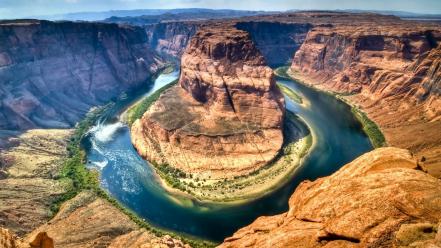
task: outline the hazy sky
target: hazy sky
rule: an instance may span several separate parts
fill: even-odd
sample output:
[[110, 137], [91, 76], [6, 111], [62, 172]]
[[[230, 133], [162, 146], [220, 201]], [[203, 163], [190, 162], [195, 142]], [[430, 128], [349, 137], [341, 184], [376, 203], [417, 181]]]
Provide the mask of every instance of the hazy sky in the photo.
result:
[[230, 0], [127, 0], [0, 0], [0, 19], [9, 18], [16, 18], [39, 15], [48, 15], [72, 12], [93, 11], [100, 11], [126, 9], [167, 8], [188, 8], [192, 7], [211, 8], [245, 9], [258, 10], [277, 10], [300, 9], [345, 9], [396, 10], [423, 13], [428, 13], [441, 14], [441, 0], [336, 0], [334, 1], [328, 0]]

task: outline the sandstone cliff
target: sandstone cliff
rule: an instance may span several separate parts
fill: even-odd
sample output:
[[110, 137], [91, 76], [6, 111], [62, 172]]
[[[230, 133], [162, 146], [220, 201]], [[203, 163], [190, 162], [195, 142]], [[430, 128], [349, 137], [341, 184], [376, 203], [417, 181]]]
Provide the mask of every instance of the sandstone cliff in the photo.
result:
[[132, 127], [132, 142], [143, 157], [161, 164], [168, 164], [185, 172], [197, 172], [214, 177], [227, 177], [245, 174], [255, 170], [275, 157], [283, 142], [283, 138], [281, 129], [284, 111], [284, 98], [276, 86], [272, 70], [266, 66], [264, 60], [246, 32], [230, 27], [212, 26], [208, 28], [199, 30], [189, 44], [181, 61], [181, 73], [178, 85], [165, 92], [155, 104]]
[[295, 53], [303, 43], [308, 32], [313, 26], [309, 23], [288, 23], [276, 21], [269, 21], [264, 20], [260, 21], [240, 21], [235, 25], [238, 29], [246, 31], [250, 34], [257, 47], [262, 54], [269, 65], [274, 66], [280, 66], [292, 61]]
[[391, 145], [409, 149], [417, 154], [425, 163], [425, 167], [432, 175], [441, 176], [441, 133], [436, 130], [441, 130], [441, 101], [440, 74], [441, 26], [411, 22], [397, 21], [394, 25], [387, 22], [372, 21], [358, 26], [348, 23], [315, 28], [309, 32], [305, 41], [294, 57], [291, 69], [297, 77], [320, 88], [352, 95], [346, 97], [350, 102], [360, 106], [380, 126], [386, 137], [387, 142]]
[[38, 127], [72, 127], [91, 107], [104, 103], [126, 91], [138, 88], [144, 84], [161, 63], [148, 46], [146, 34], [142, 28], [119, 26], [112, 24], [57, 22], [26, 20], [19, 21], [5, 21], [0, 23], [0, 129], [26, 129]]
[[158, 54], [167, 59], [178, 63], [187, 45], [191, 38], [196, 32], [196, 30], [203, 24], [199, 22], [191, 22], [170, 22], [154, 24], [143, 26], [147, 34], [149, 46], [157, 52]]
[[345, 166], [331, 176], [318, 179], [312, 182], [308, 181], [303, 182], [296, 190], [289, 202], [289, 212], [270, 217], [260, 217], [252, 224], [239, 230], [231, 237], [226, 239], [220, 247], [384, 247], [436, 247], [441, 244], [441, 181], [419, 170], [419, 166], [414, 157], [406, 150], [395, 148], [381, 148], [365, 154]]

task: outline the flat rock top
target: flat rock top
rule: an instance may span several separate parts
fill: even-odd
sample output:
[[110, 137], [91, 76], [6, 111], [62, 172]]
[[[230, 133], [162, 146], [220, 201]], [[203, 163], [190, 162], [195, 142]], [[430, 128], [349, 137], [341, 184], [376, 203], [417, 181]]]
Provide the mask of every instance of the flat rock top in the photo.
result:
[[177, 130], [190, 134], [197, 135], [202, 134], [208, 136], [222, 136], [243, 133], [251, 133], [257, 131], [259, 126], [247, 125], [243, 123], [237, 118], [230, 118], [227, 120], [219, 116], [214, 115], [210, 113], [209, 109], [205, 108], [203, 104], [195, 100], [191, 97], [180, 87], [177, 85], [163, 93], [156, 103], [149, 109], [150, 119], [156, 122], [165, 129], [170, 131]]
[[227, 24], [222, 25], [217, 25], [204, 27], [200, 28], [191, 40], [185, 52], [186, 54], [194, 56], [199, 56], [219, 61], [226, 60], [231, 64], [237, 63], [241, 63], [253, 66], [265, 66], [266, 64], [264, 59], [253, 43], [250, 36], [247, 32], [237, 29], [231, 25]]
[[[441, 231], [438, 226], [441, 219], [441, 181], [419, 170], [415, 158], [406, 150], [395, 148], [381, 148], [365, 154], [343, 167], [331, 176], [318, 179], [313, 182], [305, 181], [299, 185], [289, 202], [290, 207], [287, 213], [272, 217], [261, 217], [252, 224], [238, 231], [231, 238], [227, 238], [221, 247], [242, 247], [246, 245], [257, 247], [270, 247], [274, 244], [281, 246], [296, 243], [298, 247], [392, 247], [392, 245], [408, 245], [413, 248], [412, 243], [419, 242], [434, 243], [441, 242]], [[437, 232], [440, 240], [434, 240]]]
[[[159, 99], [144, 116], [155, 122], [168, 131], [177, 130], [189, 134], [213, 136], [231, 135], [254, 132], [269, 125], [262, 125], [264, 118], [254, 118], [265, 109], [272, 109], [282, 116], [283, 108], [283, 98], [275, 85], [271, 69], [265, 65], [264, 59], [253, 43], [249, 34], [228, 25], [219, 26], [215, 25], [211, 27], [201, 28], [191, 40], [182, 58], [182, 65], [179, 85], [163, 93]], [[270, 124], [270, 128], [279, 128], [280, 125]]]

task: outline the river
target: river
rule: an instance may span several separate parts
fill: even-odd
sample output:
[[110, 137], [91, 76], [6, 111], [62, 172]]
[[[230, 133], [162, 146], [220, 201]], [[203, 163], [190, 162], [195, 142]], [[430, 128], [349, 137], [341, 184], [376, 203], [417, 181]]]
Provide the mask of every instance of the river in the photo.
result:
[[[92, 128], [88, 137], [90, 146], [87, 150], [88, 166], [98, 169], [101, 173], [101, 186], [112, 196], [125, 206], [153, 225], [171, 231], [217, 242], [221, 241], [243, 226], [249, 224], [259, 216], [278, 214], [288, 210], [288, 200], [295, 188], [301, 181], [329, 175], [361, 154], [373, 149], [368, 138], [362, 130], [361, 125], [355, 118], [351, 112], [350, 107], [330, 95], [312, 89], [294, 81], [277, 78], [278, 82], [284, 84], [297, 92], [307, 104], [300, 105], [286, 98], [287, 109], [299, 115], [310, 126], [314, 139], [314, 143], [309, 154], [304, 160], [302, 165], [288, 182], [277, 190], [259, 199], [239, 204], [226, 204], [202, 203], [180, 196], [172, 195], [162, 188], [151, 166], [139, 156], [131, 144], [129, 130], [127, 126], [120, 122], [116, 121], [114, 116], [98, 123]], [[158, 77], [145, 95], [150, 94], [178, 77], [178, 71], [168, 74], [163, 74]], [[122, 111], [114, 111], [116, 115]]]

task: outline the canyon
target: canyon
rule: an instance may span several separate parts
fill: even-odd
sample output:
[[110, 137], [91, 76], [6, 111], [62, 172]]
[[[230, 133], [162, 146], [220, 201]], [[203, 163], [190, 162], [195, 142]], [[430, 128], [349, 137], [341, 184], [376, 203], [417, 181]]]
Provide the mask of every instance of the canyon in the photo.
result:
[[135, 147], [142, 156], [158, 164], [166, 164], [185, 173], [190, 173], [195, 177], [201, 175], [205, 178], [224, 178], [245, 175], [257, 170], [276, 157], [283, 142], [282, 128], [285, 108], [283, 96], [276, 86], [272, 70], [266, 66], [264, 59], [252, 42], [250, 36], [245, 32], [229, 27], [211, 27], [207, 29], [200, 29], [191, 40], [181, 59], [181, 71], [178, 85], [164, 92], [142, 117], [132, 125], [132, 140]]
[[72, 127], [88, 112], [91, 107], [104, 104], [123, 93], [142, 87], [163, 64], [162, 60], [154, 53], [146, 43], [147, 36], [143, 29], [135, 27], [119, 26], [111, 24], [62, 22], [56, 22], [29, 20], [5, 21], [0, 23], [0, 81], [0, 129], [24, 130], [37, 127], [52, 128], [67, 128]]
[[[57, 180], [62, 164], [71, 129], [92, 108], [118, 98], [121, 94], [140, 90], [168, 64], [182, 62], [179, 82], [163, 94], [132, 128], [133, 143], [143, 157], [173, 166], [186, 173], [220, 179], [248, 174], [274, 158], [282, 145], [284, 98], [275, 85], [273, 71], [265, 65], [277, 66], [289, 63], [288, 75], [309, 86], [330, 92], [363, 112], [377, 124], [386, 137], [387, 145], [401, 148], [380, 148], [359, 157], [330, 176], [300, 183], [290, 200], [288, 212], [272, 216], [263, 216], [225, 240], [221, 247], [287, 247], [441, 247], [441, 132], [440, 72], [441, 64], [441, 25], [429, 22], [405, 21], [393, 16], [336, 12], [299, 12], [216, 20], [190, 20], [131, 25], [130, 21], [121, 24], [24, 20], [0, 21], [0, 129], [21, 131], [14, 137], [0, 140], [2, 150], [0, 163], [0, 225], [10, 230], [0, 229], [0, 244], [15, 247], [50, 247], [52, 240], [56, 247], [85, 247], [188, 246], [185, 242], [169, 236], [157, 237], [153, 232], [141, 228], [107, 200], [86, 190], [63, 204], [56, 215], [51, 215], [50, 204], [59, 196], [65, 194], [65, 183]], [[34, 128], [65, 128], [50, 133]], [[159, 139], [152, 142], [148, 140], [151, 135]], [[220, 168], [215, 166], [220, 161], [226, 161]], [[233, 152], [234, 157], [228, 157], [225, 151]], [[212, 156], [201, 156], [201, 151]], [[260, 144], [257, 150], [251, 144]]]
[[397, 22], [391, 23], [373, 22], [362, 25], [340, 24], [330, 27], [318, 27], [308, 33], [306, 40], [296, 53], [290, 69], [292, 76], [318, 88], [342, 94], [345, 99], [367, 113], [380, 127], [389, 145], [409, 149], [416, 154], [423, 163], [425, 170], [437, 177], [441, 176], [440, 144], [441, 138], [437, 130], [441, 130], [440, 73], [440, 52], [441, 28], [436, 26], [429, 26], [417, 23]]

